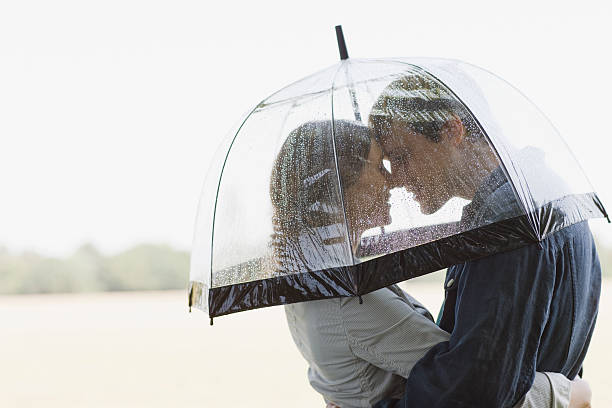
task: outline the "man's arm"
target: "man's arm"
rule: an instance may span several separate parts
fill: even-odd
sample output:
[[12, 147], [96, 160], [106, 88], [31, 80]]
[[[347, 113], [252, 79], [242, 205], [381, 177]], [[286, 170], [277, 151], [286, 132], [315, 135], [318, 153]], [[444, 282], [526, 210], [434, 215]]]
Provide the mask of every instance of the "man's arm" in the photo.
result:
[[533, 382], [540, 338], [546, 326], [554, 285], [554, 257], [536, 245], [531, 245], [464, 264], [456, 283], [457, 299], [455, 306], [455, 324], [450, 339], [433, 347], [414, 367], [407, 381], [405, 396], [398, 406], [405, 407], [508, 407], [518, 402], [527, 393]]
[[[366, 296], [364, 303], [360, 305], [355, 298], [343, 299], [343, 320], [349, 342], [356, 355], [385, 370], [390, 371], [405, 378], [409, 376], [410, 370], [417, 360], [424, 356], [428, 349], [438, 343], [449, 339], [449, 335], [420, 313], [413, 308], [425, 308], [404, 292], [394, 295], [392, 291], [383, 290]], [[570, 381], [561, 374], [549, 373], [536, 373], [534, 384], [526, 395], [514, 408], [565, 408], [569, 407]], [[399, 288], [389, 288], [401, 291]]]

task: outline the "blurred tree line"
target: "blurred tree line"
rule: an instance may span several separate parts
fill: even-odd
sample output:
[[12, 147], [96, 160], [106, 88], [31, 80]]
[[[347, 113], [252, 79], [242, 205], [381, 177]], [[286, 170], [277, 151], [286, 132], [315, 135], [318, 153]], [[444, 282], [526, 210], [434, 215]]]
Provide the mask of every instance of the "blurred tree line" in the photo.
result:
[[82, 246], [69, 257], [61, 259], [43, 256], [30, 252], [13, 254], [0, 246], [0, 294], [53, 293], [108, 291], [147, 290], [184, 289], [188, 286], [189, 262], [189, 252], [179, 251], [165, 245], [142, 244], [111, 256], [102, 255], [94, 246], [88, 244]]
[[[181, 289], [187, 288], [189, 271], [189, 252], [176, 250], [166, 245], [141, 244], [115, 255], [107, 256], [100, 253], [93, 245], [87, 244], [82, 246], [70, 256], [62, 259], [47, 257], [31, 252], [12, 254], [6, 249], [0, 246], [0, 294], [56, 293], [81, 292], [152, 290]], [[612, 248], [597, 244], [604, 277], [612, 277]], [[428, 276], [433, 280], [442, 278], [436, 274]]]

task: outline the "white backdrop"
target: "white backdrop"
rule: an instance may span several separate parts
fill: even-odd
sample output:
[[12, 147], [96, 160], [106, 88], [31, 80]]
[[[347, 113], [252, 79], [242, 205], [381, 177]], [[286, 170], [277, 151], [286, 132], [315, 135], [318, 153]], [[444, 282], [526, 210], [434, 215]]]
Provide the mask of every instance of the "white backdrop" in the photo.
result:
[[[335, 2], [314, 0], [300, 4], [285, 1], [229, 2], [117, 0], [99, 1], [54, 0], [0, 2], [0, 244], [14, 250], [32, 249], [51, 255], [64, 255], [89, 240], [105, 251], [115, 251], [140, 241], [166, 242], [186, 250], [190, 247], [198, 198], [209, 162], [217, 144], [243, 112], [280, 87], [338, 61], [334, 25], [342, 24], [351, 57], [432, 56], [460, 59], [487, 68], [517, 86], [545, 112], [568, 142], [607, 206], [612, 210], [612, 184], [609, 180], [611, 143], [610, 108], [612, 59], [608, 44], [612, 35], [612, 4], [602, 1], [563, 2], [522, 0], [503, 3], [471, 0], [424, 2]], [[612, 228], [600, 220], [591, 223], [600, 240], [612, 243]]]

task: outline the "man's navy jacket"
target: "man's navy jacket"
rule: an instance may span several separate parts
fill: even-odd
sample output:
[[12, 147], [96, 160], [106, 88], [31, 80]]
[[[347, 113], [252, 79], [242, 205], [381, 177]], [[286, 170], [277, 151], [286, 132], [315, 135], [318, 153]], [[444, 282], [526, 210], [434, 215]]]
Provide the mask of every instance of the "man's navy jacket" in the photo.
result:
[[[601, 270], [589, 224], [585, 221], [561, 229], [548, 235], [543, 241], [502, 253], [450, 267], [445, 281], [446, 295], [440, 326], [451, 334], [450, 340], [436, 345], [416, 364], [407, 380], [406, 391], [402, 400], [380, 402], [377, 406], [437, 408], [511, 407], [525, 395], [533, 383], [535, 371], [559, 372], [572, 379], [579, 373], [592, 335], [596, 319], [601, 286]], [[512, 193], [507, 182], [504, 186], [495, 185], [495, 193], [510, 196]], [[476, 196], [471, 205], [483, 206]], [[480, 199], [486, 201], [490, 192]]]

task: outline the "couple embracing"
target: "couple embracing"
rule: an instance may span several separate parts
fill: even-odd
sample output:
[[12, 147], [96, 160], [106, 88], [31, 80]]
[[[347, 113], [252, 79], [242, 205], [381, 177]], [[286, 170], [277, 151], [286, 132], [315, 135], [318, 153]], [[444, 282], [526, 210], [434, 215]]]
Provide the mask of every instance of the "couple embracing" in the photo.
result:
[[[596, 319], [601, 283], [601, 270], [588, 224], [583, 221], [552, 232], [542, 241], [449, 267], [446, 277], [444, 305], [436, 324], [430, 312], [412, 296], [394, 285], [357, 297], [335, 298], [284, 305], [288, 323], [295, 344], [309, 365], [308, 376], [312, 387], [321, 394], [329, 407], [573, 407], [590, 406], [590, 388], [579, 378]], [[450, 227], [463, 231], [520, 215], [512, 187], [490, 142], [470, 113], [438, 82], [416, 71], [394, 81], [384, 89], [369, 113], [368, 127], [351, 121], [309, 122], [292, 131], [278, 154], [272, 174], [270, 191], [274, 212], [274, 253], [279, 270], [314, 270], [348, 257], [363, 258], [369, 255], [363, 240], [365, 231], [390, 225], [390, 197], [392, 189], [409, 195], [424, 216], [435, 214], [444, 206], [464, 202], [460, 221]], [[294, 160], [300, 156], [316, 157], [308, 162]], [[533, 152], [525, 151], [525, 157], [533, 157]], [[548, 170], [542, 165], [542, 178]]]

